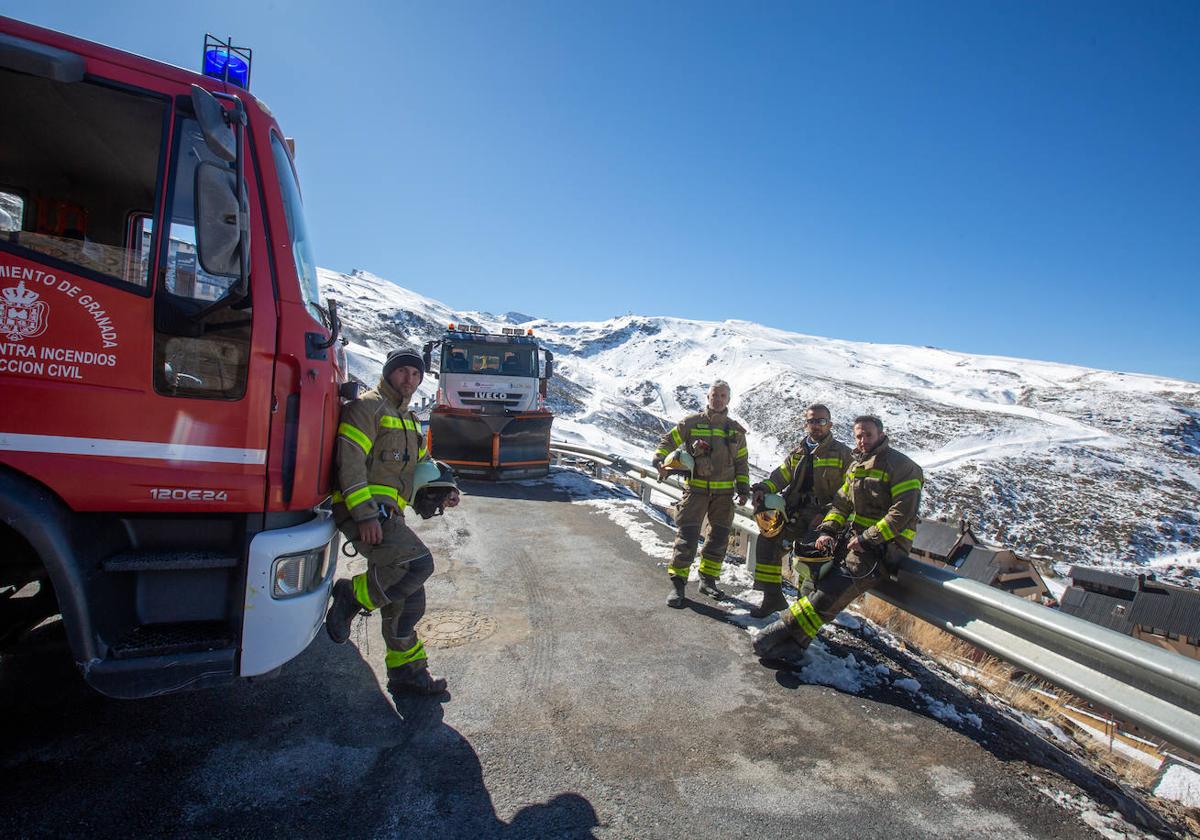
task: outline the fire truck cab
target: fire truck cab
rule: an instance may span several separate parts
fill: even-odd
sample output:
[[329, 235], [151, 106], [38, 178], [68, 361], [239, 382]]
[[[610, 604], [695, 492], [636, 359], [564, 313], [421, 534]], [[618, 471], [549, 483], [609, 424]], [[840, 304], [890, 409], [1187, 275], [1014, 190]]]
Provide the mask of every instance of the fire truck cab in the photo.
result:
[[206, 45], [204, 59], [221, 71], [213, 78], [17, 21], [0, 17], [0, 102], [7, 130], [0, 132], [0, 651], [21, 648], [44, 622], [59, 615], [73, 656], [89, 685], [112, 697], [133, 698], [270, 673], [302, 651], [320, 628], [336, 562], [336, 533], [324, 504], [329, 494], [332, 451], [345, 368], [334, 305], [322, 303], [291, 148], [272, 115], [248, 90], [248, 56], [230, 44]]

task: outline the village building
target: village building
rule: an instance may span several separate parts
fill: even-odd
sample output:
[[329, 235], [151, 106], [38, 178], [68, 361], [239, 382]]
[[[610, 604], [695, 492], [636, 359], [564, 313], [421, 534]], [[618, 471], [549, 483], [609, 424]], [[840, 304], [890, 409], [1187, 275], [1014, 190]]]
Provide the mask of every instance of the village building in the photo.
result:
[[957, 525], [931, 520], [923, 520], [918, 525], [910, 554], [915, 559], [953, 570], [960, 575], [1035, 602], [1041, 602], [1050, 596], [1049, 590], [1038, 570], [1031, 561], [1006, 548], [985, 544], [979, 540], [965, 521], [960, 521]]
[[1159, 582], [1151, 575], [1129, 576], [1083, 566], [1073, 566], [1071, 572], [1072, 585], [1063, 593], [1061, 609], [1067, 613], [1195, 659], [1200, 659], [1200, 591]]

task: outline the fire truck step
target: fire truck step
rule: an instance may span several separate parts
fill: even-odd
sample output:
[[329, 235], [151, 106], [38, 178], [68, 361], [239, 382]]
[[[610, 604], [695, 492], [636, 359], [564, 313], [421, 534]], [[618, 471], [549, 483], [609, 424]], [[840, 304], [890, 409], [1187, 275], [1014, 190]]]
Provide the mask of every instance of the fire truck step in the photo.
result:
[[120, 553], [112, 556], [103, 561], [103, 569], [107, 572], [134, 572], [157, 571], [197, 570], [237, 567], [240, 563], [239, 558], [218, 552], [206, 551], [168, 551], [134, 550]]
[[189, 622], [185, 623], [138, 626], [119, 641], [110, 646], [112, 658], [123, 659], [179, 653], [217, 650], [229, 647], [233, 644], [232, 636], [223, 622]]

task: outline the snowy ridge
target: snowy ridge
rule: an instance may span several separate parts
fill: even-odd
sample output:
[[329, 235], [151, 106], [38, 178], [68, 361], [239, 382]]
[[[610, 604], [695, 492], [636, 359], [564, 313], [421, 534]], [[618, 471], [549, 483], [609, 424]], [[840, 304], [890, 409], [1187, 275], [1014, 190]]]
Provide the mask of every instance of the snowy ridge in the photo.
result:
[[[324, 294], [339, 301], [354, 375], [373, 385], [388, 348], [417, 345], [441, 335], [449, 322], [477, 323], [494, 330], [516, 323], [532, 328], [556, 356], [549, 402], [556, 415], [554, 436], [647, 463], [659, 435], [683, 415], [701, 408], [707, 386], [718, 377], [732, 384], [731, 413], [748, 427], [752, 472], [766, 475], [800, 439], [803, 408], [816, 400], [831, 407], [837, 436], [849, 442], [853, 416], [867, 412], [882, 417], [894, 444], [924, 466], [927, 480], [921, 515], [930, 518], [966, 516], [980, 537], [1066, 564], [1077, 563], [1154, 571], [1160, 578], [1195, 584], [1200, 550], [1200, 383], [1007, 357], [964, 354], [935, 348], [858, 342], [804, 335], [742, 321], [713, 322], [629, 315], [598, 322], [553, 323], [510, 312], [500, 316], [455, 309], [360, 270], [346, 274], [320, 270]], [[428, 379], [419, 395], [432, 396], [437, 382]]]

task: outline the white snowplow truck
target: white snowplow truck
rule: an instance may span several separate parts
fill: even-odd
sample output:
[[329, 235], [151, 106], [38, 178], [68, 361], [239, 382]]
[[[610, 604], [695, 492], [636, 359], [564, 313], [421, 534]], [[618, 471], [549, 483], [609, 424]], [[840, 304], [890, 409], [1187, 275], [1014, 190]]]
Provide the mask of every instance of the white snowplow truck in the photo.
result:
[[[539, 347], [532, 331], [504, 327], [500, 334], [489, 333], [479, 326], [450, 324], [443, 339], [426, 343], [423, 354], [427, 370], [439, 381], [436, 402], [429, 412], [429, 449], [433, 458], [450, 464], [458, 475], [491, 480], [543, 476], [549, 472], [552, 413], [545, 408], [547, 383], [553, 374], [553, 354]], [[440, 347], [435, 366], [433, 352]]]

